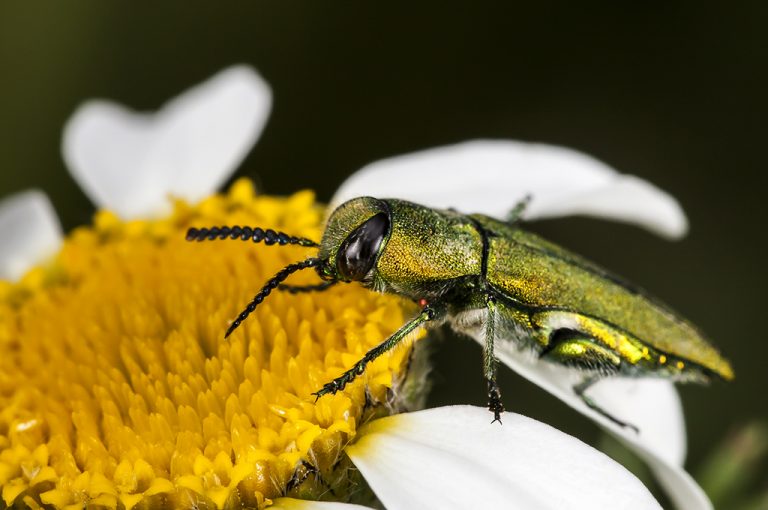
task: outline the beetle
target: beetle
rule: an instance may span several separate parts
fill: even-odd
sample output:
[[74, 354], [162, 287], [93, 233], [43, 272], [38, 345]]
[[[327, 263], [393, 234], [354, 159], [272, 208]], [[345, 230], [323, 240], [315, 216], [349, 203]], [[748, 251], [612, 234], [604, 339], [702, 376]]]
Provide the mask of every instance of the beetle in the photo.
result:
[[[232, 238], [281, 245], [291, 244], [318, 248], [317, 256], [286, 266], [265, 284], [225, 332], [227, 338], [274, 289], [279, 287], [291, 292], [322, 291], [339, 282], [357, 282], [374, 291], [399, 295], [420, 304], [419, 313], [337, 378], [316, 391], [317, 398], [343, 390], [353, 380], [364, 373], [366, 365], [399, 344], [410, 333], [421, 327], [448, 324], [459, 333], [484, 331], [483, 368], [488, 390], [488, 408], [499, 423], [504, 409], [497, 380], [497, 363], [494, 351], [497, 342], [513, 342], [515, 347], [546, 361], [568, 366], [583, 375], [572, 390], [585, 404], [620, 426], [635, 428], [600, 408], [585, 391], [601, 378], [612, 376], [636, 377], [647, 376], [667, 377], [677, 381], [706, 382], [714, 378], [729, 380], [734, 376], [731, 366], [695, 327], [644, 291], [583, 258], [520, 227], [527, 200], [518, 203], [505, 221], [480, 214], [466, 215], [453, 210], [437, 210], [403, 200], [360, 197], [345, 202], [331, 213], [320, 243], [268, 229], [241, 227], [190, 228], [186, 238], [191, 241]], [[293, 272], [313, 267], [324, 282], [315, 285], [289, 286], [283, 283]]]

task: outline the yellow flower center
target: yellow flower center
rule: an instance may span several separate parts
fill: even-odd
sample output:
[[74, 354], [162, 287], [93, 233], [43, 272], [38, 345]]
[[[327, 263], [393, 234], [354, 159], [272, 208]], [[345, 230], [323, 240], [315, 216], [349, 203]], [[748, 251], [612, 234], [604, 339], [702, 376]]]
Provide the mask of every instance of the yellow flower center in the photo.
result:
[[[402, 324], [406, 317], [399, 299], [369, 292], [356, 285], [338, 285], [321, 293], [293, 295], [276, 291], [225, 341], [224, 330], [267, 280], [286, 265], [314, 255], [316, 249], [257, 245], [236, 240], [186, 243], [183, 236], [188, 226], [245, 225], [279, 229], [293, 235], [319, 239], [323, 210], [306, 191], [285, 199], [255, 195], [250, 181], [241, 180], [225, 195], [216, 195], [193, 207], [179, 201], [168, 219], [122, 222], [109, 212], [98, 212], [94, 225], [73, 231], [54, 260], [29, 272], [20, 283], [0, 283], [0, 505], [82, 507], [92, 505], [124, 509], [166, 507], [209, 508], [265, 507], [276, 496], [345, 498], [358, 483], [342, 450], [354, 436], [359, 425], [376, 414], [392, 412], [393, 389], [403, 378], [410, 350], [401, 349], [370, 364], [359, 381], [316, 402], [311, 394], [341, 373]], [[292, 276], [291, 284], [319, 283], [317, 275], [311, 269]]]

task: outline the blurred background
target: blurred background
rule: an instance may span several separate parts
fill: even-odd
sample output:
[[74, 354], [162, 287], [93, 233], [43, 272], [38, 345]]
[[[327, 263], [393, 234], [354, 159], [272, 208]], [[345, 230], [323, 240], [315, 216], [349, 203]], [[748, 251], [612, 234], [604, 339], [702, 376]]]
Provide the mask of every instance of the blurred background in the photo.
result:
[[[531, 228], [643, 286], [701, 327], [733, 362], [737, 376], [735, 383], [680, 387], [688, 420], [690, 470], [702, 479], [718, 445], [733, 448], [735, 434], [748, 424], [768, 420], [768, 339], [761, 321], [766, 317], [768, 273], [765, 267], [765, 142], [768, 111], [768, 3], [749, 1], [724, 9], [696, 2], [593, 3], [538, 3], [482, 2], [454, 6], [441, 2], [385, 3], [317, 2], [107, 2], [91, 1], [44, 3], [13, 1], [0, 3], [0, 197], [32, 186], [48, 192], [66, 229], [89, 222], [94, 208], [66, 172], [59, 151], [61, 127], [79, 103], [93, 97], [111, 98], [138, 109], [152, 109], [232, 63], [251, 63], [273, 87], [274, 110], [261, 138], [236, 175], [253, 177], [262, 191], [279, 195], [310, 187], [325, 201], [342, 179], [366, 163], [392, 155], [479, 137], [520, 139], [566, 145], [592, 154], [623, 172], [640, 175], [676, 196], [689, 214], [692, 230], [684, 241], [670, 243], [633, 227], [577, 218], [540, 222]], [[445, 338], [436, 341], [433, 405], [452, 402], [485, 404], [480, 348], [467, 339]], [[500, 378], [507, 407], [555, 426], [621, 456], [627, 455], [604, 441], [595, 425], [505, 368]], [[748, 490], [766, 490], [768, 467], [763, 459], [749, 469], [762, 475]], [[765, 447], [764, 429], [755, 424], [758, 442]]]

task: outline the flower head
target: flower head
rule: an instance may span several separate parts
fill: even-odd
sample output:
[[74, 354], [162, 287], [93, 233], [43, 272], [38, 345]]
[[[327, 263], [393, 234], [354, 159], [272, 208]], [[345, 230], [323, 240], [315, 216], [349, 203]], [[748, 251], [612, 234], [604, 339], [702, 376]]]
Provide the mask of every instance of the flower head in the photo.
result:
[[[369, 365], [361, 384], [315, 402], [310, 394], [398, 327], [406, 318], [397, 298], [370, 293], [355, 286], [339, 286], [321, 297], [276, 293], [232, 338], [224, 340], [222, 326], [237, 313], [256, 287], [289, 262], [305, 257], [307, 249], [291, 247], [245, 249], [239, 240], [194, 244], [185, 242], [183, 232], [193, 224], [265, 225], [316, 238], [322, 211], [307, 191], [282, 199], [255, 196], [250, 181], [238, 181], [228, 194], [211, 196], [194, 207], [178, 201], [171, 215], [162, 219], [122, 221], [106, 210], [96, 216], [94, 226], [76, 229], [65, 241], [57, 256], [16, 284], [4, 284], [0, 307], [4, 326], [0, 334], [0, 388], [0, 429], [3, 433], [0, 479], [5, 505], [25, 498], [59, 507], [89, 503], [130, 508], [162, 499], [178, 507], [192, 500], [222, 508], [228, 505], [261, 506], [268, 499], [291, 494], [316, 499], [329, 491], [350, 492], [349, 461], [340, 456], [342, 447], [354, 437], [359, 423], [400, 408], [396, 389], [409, 359], [405, 349]], [[317, 275], [295, 276], [300, 283]]]

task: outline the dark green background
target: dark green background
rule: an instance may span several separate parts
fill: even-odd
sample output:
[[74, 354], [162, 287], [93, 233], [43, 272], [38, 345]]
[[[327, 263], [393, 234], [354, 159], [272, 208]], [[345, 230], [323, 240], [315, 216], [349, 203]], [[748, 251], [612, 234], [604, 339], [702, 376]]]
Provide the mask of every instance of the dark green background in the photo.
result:
[[[534, 227], [549, 237], [640, 283], [702, 327], [733, 361], [738, 378], [733, 384], [681, 388], [687, 413], [692, 465], [698, 463], [730, 429], [758, 417], [766, 418], [768, 341], [765, 334], [766, 300], [764, 178], [767, 115], [768, 9], [764, 2], [730, 4], [726, 9], [697, 2], [535, 3], [363, 2], [137, 2], [97, 1], [41, 2], [19, 0], [0, 3], [0, 195], [38, 186], [49, 194], [67, 229], [89, 221], [93, 207], [66, 173], [59, 152], [60, 129], [79, 102], [92, 97], [112, 98], [138, 109], [151, 109], [231, 63], [251, 62], [274, 88], [274, 109], [263, 136], [238, 173], [254, 177], [266, 193], [286, 194], [306, 186], [328, 200], [338, 182], [363, 164], [386, 156], [478, 137], [509, 138], [564, 144], [593, 154], [624, 172], [640, 175], [676, 195], [689, 214], [693, 230], [683, 242], [669, 243], [636, 228], [582, 219], [552, 220]], [[465, 402], [484, 404], [480, 349], [468, 340], [446, 339], [438, 345], [434, 403]], [[506, 369], [501, 377], [507, 406], [592, 441], [597, 435], [591, 423]]]

